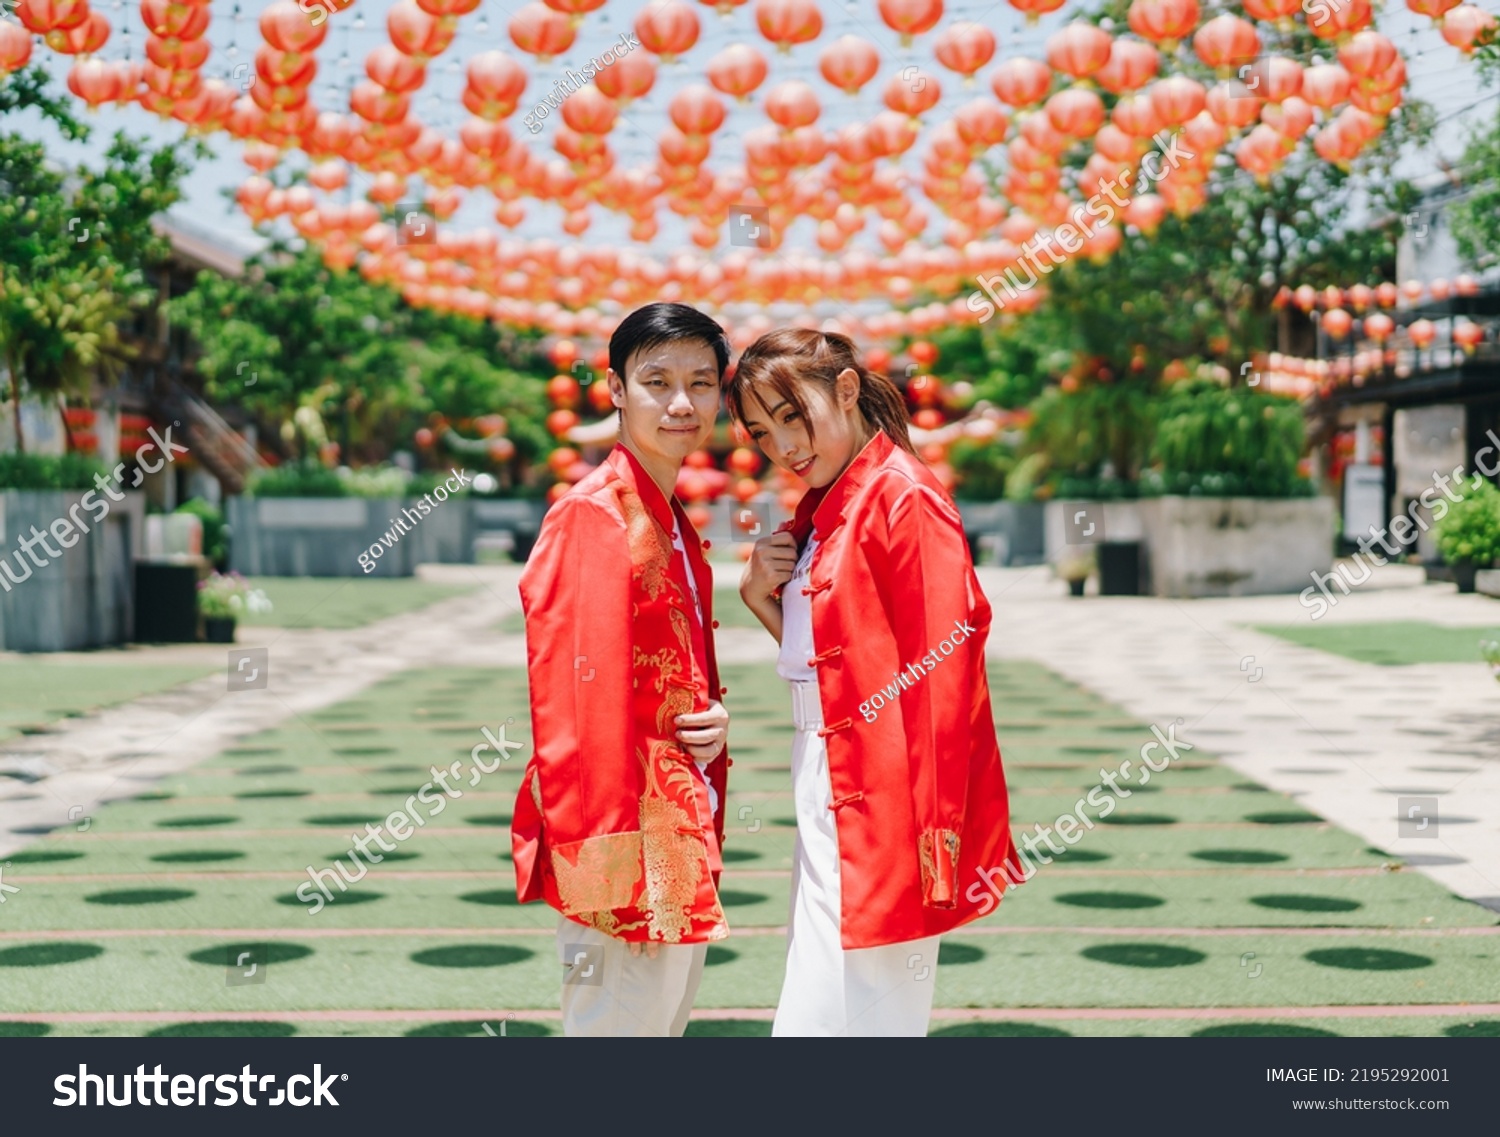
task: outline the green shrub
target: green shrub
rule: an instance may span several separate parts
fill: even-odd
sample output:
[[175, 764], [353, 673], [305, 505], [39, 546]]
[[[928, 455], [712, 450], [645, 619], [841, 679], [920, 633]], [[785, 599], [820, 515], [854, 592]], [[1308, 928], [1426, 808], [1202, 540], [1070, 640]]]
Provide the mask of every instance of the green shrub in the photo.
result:
[[1435, 525], [1435, 536], [1440, 554], [1448, 565], [1470, 563], [1482, 568], [1490, 566], [1500, 555], [1500, 491], [1487, 481], [1481, 481], [1479, 488], [1466, 493], [1462, 500], [1452, 504], [1448, 511]]
[[958, 479], [955, 496], [960, 500], [975, 501], [999, 501], [1004, 494], [1007, 477], [1015, 465], [1015, 457], [1008, 447], [995, 439], [983, 441], [960, 437], [949, 449], [948, 460]]
[[202, 498], [194, 498], [179, 506], [175, 512], [197, 516], [202, 522], [202, 552], [207, 559], [216, 565], [224, 563], [227, 556], [226, 525], [223, 513], [218, 509]]
[[334, 470], [312, 461], [285, 464], [259, 472], [251, 481], [246, 492], [255, 497], [339, 497], [350, 496], [350, 490]]
[[102, 462], [81, 453], [70, 453], [60, 456], [37, 455], [11, 452], [0, 454], [0, 489], [31, 490], [79, 490], [96, 488], [95, 475], [109, 476], [109, 472]]
[[1223, 496], [1295, 497], [1313, 493], [1313, 486], [1297, 472], [1305, 441], [1303, 413], [1296, 401], [1252, 391], [1229, 389], [1210, 379], [1177, 382], [1160, 401], [1151, 458], [1154, 468], [1142, 474], [1142, 490], [1148, 493]]

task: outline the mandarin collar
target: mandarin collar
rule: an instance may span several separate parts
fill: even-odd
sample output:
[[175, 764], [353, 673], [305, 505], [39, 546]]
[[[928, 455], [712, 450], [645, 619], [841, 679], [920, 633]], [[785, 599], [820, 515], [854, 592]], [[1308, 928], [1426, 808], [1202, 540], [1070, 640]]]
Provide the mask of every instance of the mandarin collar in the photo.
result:
[[820, 489], [811, 489], [802, 497], [792, 520], [780, 528], [792, 532], [799, 547], [805, 544], [808, 535], [816, 529], [820, 540], [835, 527], [860, 489], [887, 460], [894, 448], [894, 443], [884, 431], [878, 430], [832, 484]]
[[617, 441], [606, 461], [624, 481], [631, 485], [661, 526], [669, 533], [674, 530], [678, 508], [674, 495], [670, 501], [662, 492], [660, 487], [634, 454], [621, 442]]

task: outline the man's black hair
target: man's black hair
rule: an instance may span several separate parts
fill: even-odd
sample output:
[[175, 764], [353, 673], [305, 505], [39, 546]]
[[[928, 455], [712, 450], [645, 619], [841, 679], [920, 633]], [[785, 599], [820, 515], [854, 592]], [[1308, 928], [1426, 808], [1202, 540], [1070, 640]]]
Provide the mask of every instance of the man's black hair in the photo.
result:
[[650, 349], [669, 342], [684, 340], [703, 342], [715, 353], [720, 381], [728, 367], [730, 348], [724, 329], [710, 317], [690, 306], [681, 303], [660, 302], [647, 305], [632, 312], [618, 325], [609, 342], [609, 366], [625, 381], [627, 362], [635, 352]]

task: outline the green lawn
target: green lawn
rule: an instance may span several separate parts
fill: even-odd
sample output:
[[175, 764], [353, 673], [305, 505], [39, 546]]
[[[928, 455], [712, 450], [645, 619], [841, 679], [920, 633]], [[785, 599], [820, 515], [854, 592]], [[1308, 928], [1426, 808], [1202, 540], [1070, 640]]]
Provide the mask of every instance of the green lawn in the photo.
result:
[[22, 734], [39, 732], [56, 721], [132, 700], [215, 672], [220, 665], [143, 665], [143, 656], [121, 651], [97, 662], [60, 661], [39, 656], [20, 661], [0, 661], [0, 741]]
[[1387, 665], [1480, 661], [1479, 641], [1500, 638], [1500, 626], [1453, 627], [1423, 622], [1400, 622], [1341, 624], [1257, 625], [1256, 630], [1283, 638], [1289, 641], [1363, 662]]
[[272, 602], [273, 610], [268, 613], [250, 615], [243, 620], [246, 625], [292, 628], [346, 629], [359, 627], [474, 590], [481, 585], [454, 585], [429, 583], [413, 578], [387, 579], [255, 577], [248, 580], [249, 587], [261, 589]]
[[[97, 811], [87, 833], [66, 827], [9, 856], [4, 881], [15, 886], [0, 923], [0, 1034], [381, 1034], [486, 1036], [481, 1020], [514, 1036], [556, 1034], [559, 979], [550, 909], [515, 904], [507, 828], [531, 734], [524, 670], [408, 670], [351, 699], [242, 740], [210, 761]], [[1500, 938], [1483, 933], [1496, 914], [1458, 899], [1393, 857], [1237, 774], [1200, 749], [1185, 754], [1006, 899], [997, 912], [946, 937], [938, 962], [935, 1034], [1048, 1037], [1075, 1034], [1354, 1034], [1493, 1035], [1500, 1026], [1465, 1005], [1500, 1001]], [[765, 1035], [781, 983], [793, 837], [786, 688], [769, 665], [725, 667], [733, 756], [722, 898], [734, 933], [711, 949], [698, 1007], [727, 1017], [694, 1021], [692, 1035]], [[1152, 737], [1149, 728], [1033, 663], [995, 663], [990, 675], [1017, 826], [1054, 819]], [[528, 745], [473, 785], [315, 916], [294, 895], [308, 871], [347, 857], [352, 834], [401, 806], [430, 778], [429, 767], [468, 762], [472, 748], [500, 728]], [[229, 986], [228, 966], [247, 947], [267, 961], [264, 983]], [[1376, 1017], [1295, 1018], [1288, 1009], [1328, 1005], [1391, 1007]], [[1403, 1004], [1447, 1005], [1451, 1012], [1408, 1018], [1393, 1013]], [[1015, 1010], [1029, 1021], [980, 1019], [984, 1008]], [[1088, 1017], [1096, 1009], [1145, 1008], [1121, 1020]], [[1265, 1008], [1249, 1020], [1218, 1012], [1225, 1007]], [[185, 1024], [149, 1016], [171, 1012], [199, 1017]], [[67, 1011], [86, 1016], [72, 1023], [45, 1019]]]

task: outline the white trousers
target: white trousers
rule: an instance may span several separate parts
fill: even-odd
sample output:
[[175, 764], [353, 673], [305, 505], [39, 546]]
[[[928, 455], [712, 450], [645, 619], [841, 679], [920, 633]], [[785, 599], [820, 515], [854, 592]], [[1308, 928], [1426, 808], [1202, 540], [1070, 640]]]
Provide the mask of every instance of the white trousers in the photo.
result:
[[707, 944], [662, 944], [655, 960], [649, 957], [643, 944], [640, 956], [631, 956], [627, 942], [560, 916], [557, 934], [558, 955], [565, 968], [561, 999], [564, 1033], [566, 1037], [682, 1037], [703, 975]]
[[926, 1036], [933, 1002], [940, 936], [864, 949], [844, 950], [841, 944], [841, 904], [840, 869], [835, 814], [828, 808], [832, 798], [825, 741], [817, 734], [816, 686], [811, 698], [793, 682], [795, 734], [791, 756], [797, 826], [792, 882], [786, 975], [773, 1026], [773, 1036]]

